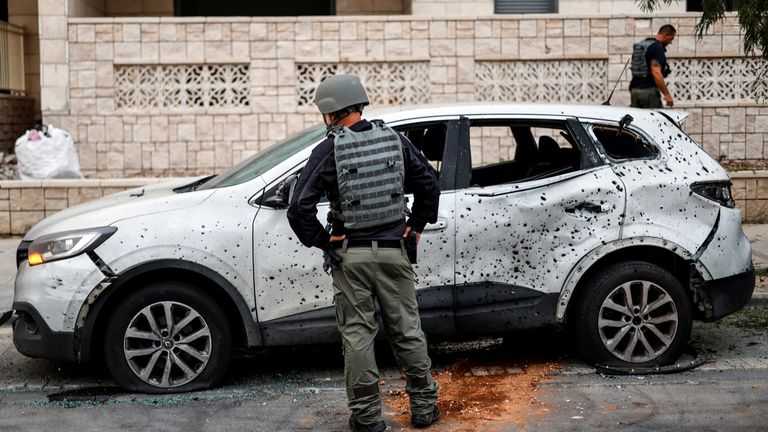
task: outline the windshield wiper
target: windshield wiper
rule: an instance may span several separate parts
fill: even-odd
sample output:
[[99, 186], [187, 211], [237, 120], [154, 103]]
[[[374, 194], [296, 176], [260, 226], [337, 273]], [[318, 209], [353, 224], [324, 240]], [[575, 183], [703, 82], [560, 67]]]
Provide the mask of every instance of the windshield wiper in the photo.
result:
[[196, 181], [190, 184], [173, 189], [174, 193], [182, 193], [194, 191], [198, 190], [198, 188], [210, 180], [217, 176], [217, 173], [203, 178]]

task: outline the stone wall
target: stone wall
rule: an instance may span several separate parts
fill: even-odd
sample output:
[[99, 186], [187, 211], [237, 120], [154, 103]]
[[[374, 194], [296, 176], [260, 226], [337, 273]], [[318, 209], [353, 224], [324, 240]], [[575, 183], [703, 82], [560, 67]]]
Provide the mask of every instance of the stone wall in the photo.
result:
[[0, 153], [8, 154], [13, 148], [16, 140], [22, 133], [33, 125], [35, 120], [34, 113], [34, 99], [29, 97], [13, 96], [0, 94]]
[[39, 48], [40, 52], [39, 65], [40, 76], [39, 81], [41, 88], [41, 108], [44, 117], [49, 112], [63, 112], [68, 108], [69, 88], [69, 48], [67, 39], [68, 35], [68, 19], [69, 5], [67, 1], [47, 1], [39, 0]]
[[0, 181], [0, 235], [23, 235], [39, 221], [59, 211], [72, 206], [125, 190], [169, 179], [145, 178], [135, 178], [133, 179], [105, 180], [88, 179], [84, 180]]
[[742, 220], [746, 223], [759, 223], [763, 224], [768, 223], [768, 171], [737, 171], [728, 173], [733, 183], [732, 188], [733, 196], [737, 206], [741, 210], [742, 216]]
[[731, 165], [745, 167], [765, 167], [765, 161], [768, 157], [768, 148], [765, 144], [768, 139], [768, 106], [741, 106], [731, 107], [686, 108], [692, 114], [684, 128], [696, 142], [703, 143], [703, 147], [709, 155], [727, 166]]
[[467, 16], [490, 15], [494, 13], [494, 0], [412, 0], [411, 7], [413, 15], [434, 17], [447, 16]]
[[[40, 68], [40, 50], [38, 9], [36, 0], [8, 0], [9, 22], [23, 28], [24, 34], [24, 48], [25, 64], [24, 62], [26, 95], [32, 97], [34, 101], [34, 114], [36, 118], [41, 118], [41, 106], [40, 101], [41, 97]], [[66, 49], [66, 43], [62, 43], [61, 48]]]
[[[494, 0], [411, 0], [411, 7], [413, 15], [418, 15], [435, 17], [442, 16], [466, 16], [489, 15], [494, 13]], [[571, 15], [586, 15], [603, 14], [607, 15], [620, 14], [636, 14], [642, 12], [635, 0], [556, 0], [556, 13]], [[680, 13], [686, 11], [686, 1], [672, 2], [668, 5], [662, 5], [656, 10], [656, 14]]]
[[[374, 106], [481, 100], [541, 102], [601, 103], [620, 74], [635, 41], [652, 34], [663, 24], [671, 23], [679, 29], [678, 37], [668, 49], [673, 68], [679, 67], [671, 83], [678, 107], [692, 113], [685, 128], [714, 157], [724, 161], [763, 161], [767, 106], [757, 104], [745, 88], [757, 61], [743, 57], [737, 19], [731, 15], [700, 41], [693, 36], [696, 14], [680, 14], [661, 17], [574, 17], [543, 15], [450, 19], [401, 16], [293, 18], [85, 18], [69, 20], [67, 75], [56, 75], [56, 83], [65, 86], [69, 96], [58, 110], [47, 110], [45, 119], [72, 132], [79, 150], [83, 172], [88, 176], [109, 177], [199, 174], [222, 169], [282, 138], [320, 120], [312, 104], [312, 91], [323, 77], [340, 72], [358, 73], [371, 92]], [[628, 73], [624, 74], [612, 104], [627, 105]]]

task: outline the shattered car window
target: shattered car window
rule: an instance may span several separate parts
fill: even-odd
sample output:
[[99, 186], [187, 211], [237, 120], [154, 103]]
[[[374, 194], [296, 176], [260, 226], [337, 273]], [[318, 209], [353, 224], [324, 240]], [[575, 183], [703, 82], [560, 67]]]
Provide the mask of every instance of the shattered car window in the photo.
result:
[[592, 125], [591, 131], [595, 139], [609, 157], [614, 160], [651, 159], [656, 158], [659, 152], [657, 148], [651, 144], [642, 136], [634, 131], [625, 129], [620, 131], [618, 126], [598, 125]]

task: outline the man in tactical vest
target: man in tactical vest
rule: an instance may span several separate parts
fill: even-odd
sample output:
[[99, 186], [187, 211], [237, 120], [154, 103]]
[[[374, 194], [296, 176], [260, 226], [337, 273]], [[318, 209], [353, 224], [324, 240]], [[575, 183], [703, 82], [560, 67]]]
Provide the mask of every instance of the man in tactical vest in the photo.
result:
[[[373, 298], [378, 301], [385, 330], [401, 370], [407, 376], [406, 391], [410, 397], [411, 421], [414, 426], [426, 427], [438, 420], [439, 414], [436, 403], [438, 388], [430, 373], [431, 364], [420, 322], [414, 284], [414, 273], [407, 255], [404, 239], [413, 238], [417, 241], [426, 224], [436, 222], [439, 197], [436, 175], [427, 161], [409, 140], [380, 121], [368, 121], [361, 118], [363, 107], [369, 103], [365, 89], [355, 76], [337, 75], [326, 79], [317, 87], [315, 102], [329, 131], [328, 137], [315, 148], [297, 182], [288, 213], [290, 225], [303, 245], [324, 250], [326, 264], [332, 271], [337, 323], [342, 336], [345, 361], [345, 378], [351, 416], [348, 424], [351, 431], [382, 431], [387, 428], [381, 416], [380, 379], [374, 355], [374, 338], [379, 330]], [[318, 220], [316, 205], [324, 194], [330, 200], [329, 233]], [[405, 189], [413, 192], [414, 200], [410, 214], [406, 214]]]
[[665, 103], [669, 107], [673, 107], [673, 99], [664, 80], [671, 72], [665, 55], [666, 47], [675, 39], [676, 31], [672, 25], [667, 24], [662, 26], [654, 38], [648, 38], [633, 45], [632, 64], [632, 79], [629, 86], [631, 95], [631, 106], [641, 108], [662, 108], [661, 95], [663, 94]]

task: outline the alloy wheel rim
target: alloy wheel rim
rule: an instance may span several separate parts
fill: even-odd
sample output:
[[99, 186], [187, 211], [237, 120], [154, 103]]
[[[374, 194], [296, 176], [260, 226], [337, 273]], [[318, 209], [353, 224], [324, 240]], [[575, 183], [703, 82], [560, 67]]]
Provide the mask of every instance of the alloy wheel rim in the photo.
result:
[[603, 346], [614, 356], [624, 361], [632, 363], [640, 363], [654, 360], [663, 354], [674, 341], [678, 330], [679, 316], [675, 302], [666, 290], [657, 284], [649, 281], [635, 280], [620, 285], [610, 292], [600, 307], [597, 325]]
[[164, 301], [151, 304], [140, 311], [132, 318], [124, 334], [123, 350], [126, 361], [136, 376], [144, 382], [155, 387], [166, 388], [178, 387], [190, 382], [197, 378], [205, 368], [210, 358], [212, 343], [211, 333], [208, 324], [196, 310], [182, 303], [171, 301]]

